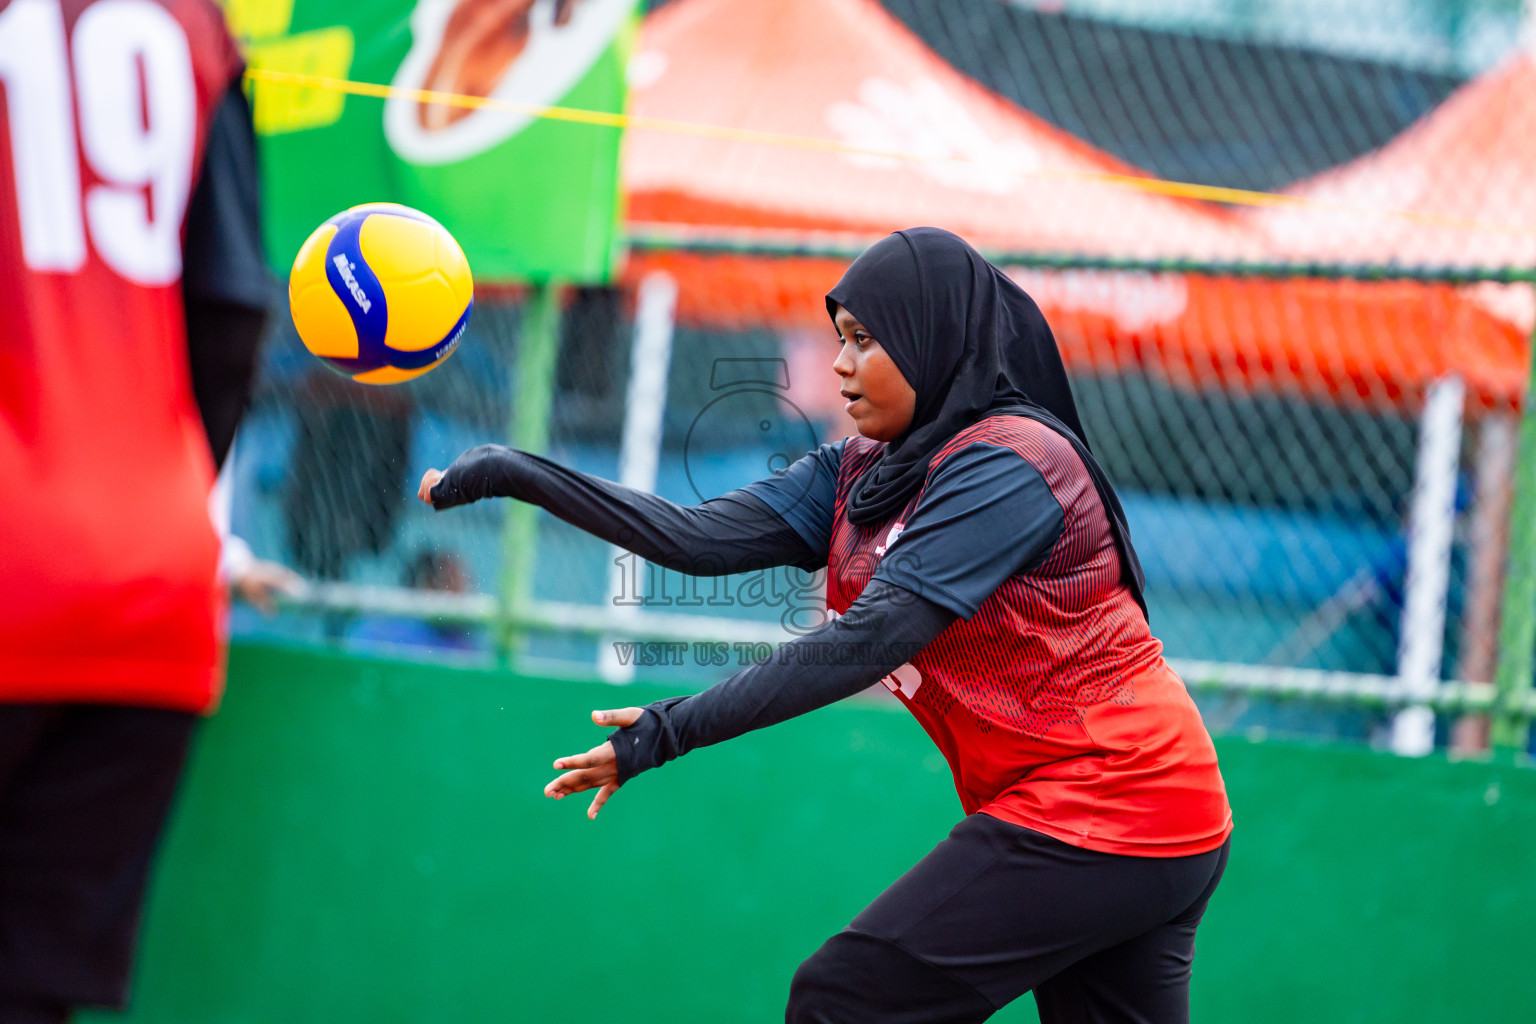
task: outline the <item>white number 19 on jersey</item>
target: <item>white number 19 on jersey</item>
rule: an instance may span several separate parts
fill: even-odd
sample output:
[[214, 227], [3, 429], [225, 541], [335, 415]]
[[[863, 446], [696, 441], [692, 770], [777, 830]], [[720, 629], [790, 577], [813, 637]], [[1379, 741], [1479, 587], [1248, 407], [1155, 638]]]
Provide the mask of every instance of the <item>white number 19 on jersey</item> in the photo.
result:
[[[81, 13], [68, 46], [60, 0], [15, 0], [0, 13], [0, 78], [9, 117], [9, 137], [25, 263], [33, 272], [74, 273], [85, 264], [87, 230], [97, 253], [108, 266], [128, 280], [148, 286], [172, 284], [181, 274], [180, 226], [190, 187], [196, 127], [195, 83], [187, 38], [181, 26], [165, 8], [148, 0], [100, 0]], [[81, 193], [80, 154], [99, 181]], [[75, 138], [76, 103], [78, 107], [79, 149]]]

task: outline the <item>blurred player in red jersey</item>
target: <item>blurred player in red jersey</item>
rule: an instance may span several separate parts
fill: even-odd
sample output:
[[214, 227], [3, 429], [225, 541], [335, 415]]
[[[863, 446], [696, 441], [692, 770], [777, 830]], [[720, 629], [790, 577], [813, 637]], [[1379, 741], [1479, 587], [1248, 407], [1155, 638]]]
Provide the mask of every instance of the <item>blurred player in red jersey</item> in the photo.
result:
[[225, 599], [216, 573], [220, 545], [207, 511], [210, 492], [247, 400], [269, 281], [260, 250], [254, 143], [237, 50], [212, 0], [0, 0], [0, 423], [0, 847], [0, 1024], [66, 1021], [75, 1006], [124, 1004], [147, 869], [198, 717], [214, 709], [223, 683]]
[[776, 475], [689, 509], [507, 449], [487, 446], [467, 452], [444, 474], [429, 470], [418, 493], [440, 509], [495, 495], [528, 500], [665, 568], [706, 576], [783, 565], [827, 570], [827, 604], [839, 617], [701, 694], [593, 715], [597, 724], [621, 727], [597, 748], [554, 762], [563, 773], [545, 788], [553, 798], [596, 789], [590, 816], [627, 780], [689, 751], [803, 714], [882, 681], [918, 719], [950, 764], [965, 817], [941, 843], [802, 965], [791, 984], [786, 1020], [792, 1024], [859, 1021], [951, 1024], [980, 1021], [1032, 990], [1044, 1024], [1176, 1024], [1186, 1021], [1195, 932], [1225, 867], [1232, 824], [1215, 749], [1183, 684], [1167, 665], [1145, 615], [1143, 576], [1118, 499], [1088, 447], [1054, 337], [1032, 299], [958, 237], [934, 228], [893, 233], [859, 257], [826, 299], [840, 343], [833, 367], [860, 435], [818, 449]]

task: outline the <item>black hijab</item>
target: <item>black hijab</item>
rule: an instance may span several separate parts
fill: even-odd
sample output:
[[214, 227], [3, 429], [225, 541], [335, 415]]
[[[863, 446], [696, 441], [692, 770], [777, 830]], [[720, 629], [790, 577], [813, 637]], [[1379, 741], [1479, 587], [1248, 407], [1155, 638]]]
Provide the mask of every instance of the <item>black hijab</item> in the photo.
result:
[[825, 298], [830, 316], [841, 305], [870, 330], [917, 394], [912, 424], [854, 484], [847, 506], [849, 521], [861, 525], [885, 519], [902, 509], [923, 484], [931, 457], [960, 430], [994, 415], [1018, 415], [1037, 420], [1069, 439], [1088, 471], [1110, 520], [1126, 583], [1145, 613], [1144, 578], [1117, 495], [1090, 451], [1054, 337], [1038, 307], [1022, 289], [955, 234], [937, 228], [921, 227], [895, 232], [863, 252]]

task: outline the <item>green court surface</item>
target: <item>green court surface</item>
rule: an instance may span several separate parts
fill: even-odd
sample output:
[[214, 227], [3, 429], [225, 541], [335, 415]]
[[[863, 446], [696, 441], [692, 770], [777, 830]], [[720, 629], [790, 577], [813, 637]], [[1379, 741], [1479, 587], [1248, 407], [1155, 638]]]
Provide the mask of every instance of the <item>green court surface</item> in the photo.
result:
[[[589, 709], [643, 703], [663, 695], [656, 687], [625, 688], [251, 646], [234, 648], [226, 705], [203, 729], [155, 876], [133, 1007], [127, 1016], [89, 1015], [96, 1024], [303, 1024], [621, 1020], [627, 1024], [779, 1020], [793, 967], [943, 836], [960, 814], [946, 768], [915, 722], [893, 706], [855, 701], [688, 757], [630, 785], [591, 823], [581, 797], [556, 803], [540, 796], [553, 758], [599, 742]], [[1209, 1022], [1529, 1021], [1536, 1012], [1536, 771], [1229, 739], [1219, 744], [1237, 822], [1231, 866], [1202, 928], [1194, 984], [1194, 1020]], [[1027, 997], [995, 1019], [1034, 1020]]]

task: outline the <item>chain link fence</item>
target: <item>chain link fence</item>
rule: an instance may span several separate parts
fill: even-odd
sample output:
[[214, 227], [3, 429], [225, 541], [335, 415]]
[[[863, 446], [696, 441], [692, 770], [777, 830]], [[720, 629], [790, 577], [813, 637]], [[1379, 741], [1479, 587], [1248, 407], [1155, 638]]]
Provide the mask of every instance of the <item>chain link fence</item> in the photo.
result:
[[[1192, 681], [1215, 679], [1205, 708], [1213, 725], [1380, 739], [1402, 701], [1453, 704], [1444, 682], [1491, 683], [1497, 663], [1519, 411], [1529, 361], [1530, 287], [1519, 268], [1536, 266], [1536, 233], [1487, 233], [1490, 221], [1536, 221], [1515, 148], [1529, 119], [1519, 87], [1536, 64], [1508, 50], [1522, 20], [1504, 4], [1475, 4], [1479, 23], [1505, 26], [1502, 51], [1459, 21], [1456, 52], [1438, 59], [1414, 41], [1447, 31], [1434, 4], [1420, 4], [1397, 42], [1334, 48], [1134, 18], [1113, 4], [1027, 5], [984, 0], [884, 0], [882, 5], [835, 4], [841, 18], [879, 12], [946, 65], [1011, 106], [995, 109], [946, 79], [941, 86], [986, 128], [1082, 155], [1081, 179], [1126, 170], [1194, 184], [1287, 191], [1321, 206], [1238, 211], [1150, 194], [1080, 211], [1082, 252], [991, 251], [1043, 308], [1058, 337], [1091, 444], [1120, 493], [1147, 573], [1151, 625]], [[291, 565], [319, 585], [370, 589], [371, 599], [266, 617], [239, 608], [236, 631], [485, 658], [509, 650], [545, 669], [616, 678], [719, 677], [719, 663], [615, 653], [627, 637], [785, 639], [795, 608], [816, 605], [818, 581], [794, 570], [698, 585], [641, 565], [546, 514], [521, 534], [501, 501], [436, 515], [413, 497], [419, 477], [477, 443], [512, 441], [518, 412], [543, 385], [524, 378], [531, 290], [481, 288], [466, 338], [445, 366], [406, 387], [367, 388], [329, 373], [304, 351], [279, 300], [254, 402], [234, 451], [235, 527], [260, 556]], [[834, 337], [821, 298], [871, 231], [857, 219], [819, 226], [770, 209], [685, 205], [663, 179], [682, 173], [654, 139], [632, 152], [631, 215], [631, 259], [615, 287], [558, 288], [559, 326], [545, 447], [556, 461], [692, 504], [765, 475], [818, 444], [850, 433], [831, 369]], [[824, 170], [859, 160], [871, 203], [965, 196], [970, 211], [1025, 204], [1036, 184], [927, 175], [870, 162], [868, 155], [814, 155]], [[664, 83], [689, 72], [679, 49], [708, 4], [672, 0], [655, 17], [689, 2], [699, 14], [641, 36], [637, 59]], [[1129, 263], [1099, 244], [1126, 227], [1108, 223], [1120, 209], [1148, 217]], [[866, 91], [826, 124], [878, 128], [884, 93]], [[645, 329], [645, 281], [670, 281], [662, 343]], [[736, 178], [768, 174], [764, 147], [731, 150]], [[1297, 260], [1298, 274], [1234, 272], [1234, 260]], [[1327, 204], [1428, 209], [1420, 220], [1360, 215]], [[758, 241], [711, 243], [701, 209]], [[674, 117], [667, 95], [635, 85], [639, 113]], [[966, 136], [938, 156], [963, 162], [995, 151]], [[504, 600], [515, 571], [532, 581], [525, 608]]]

